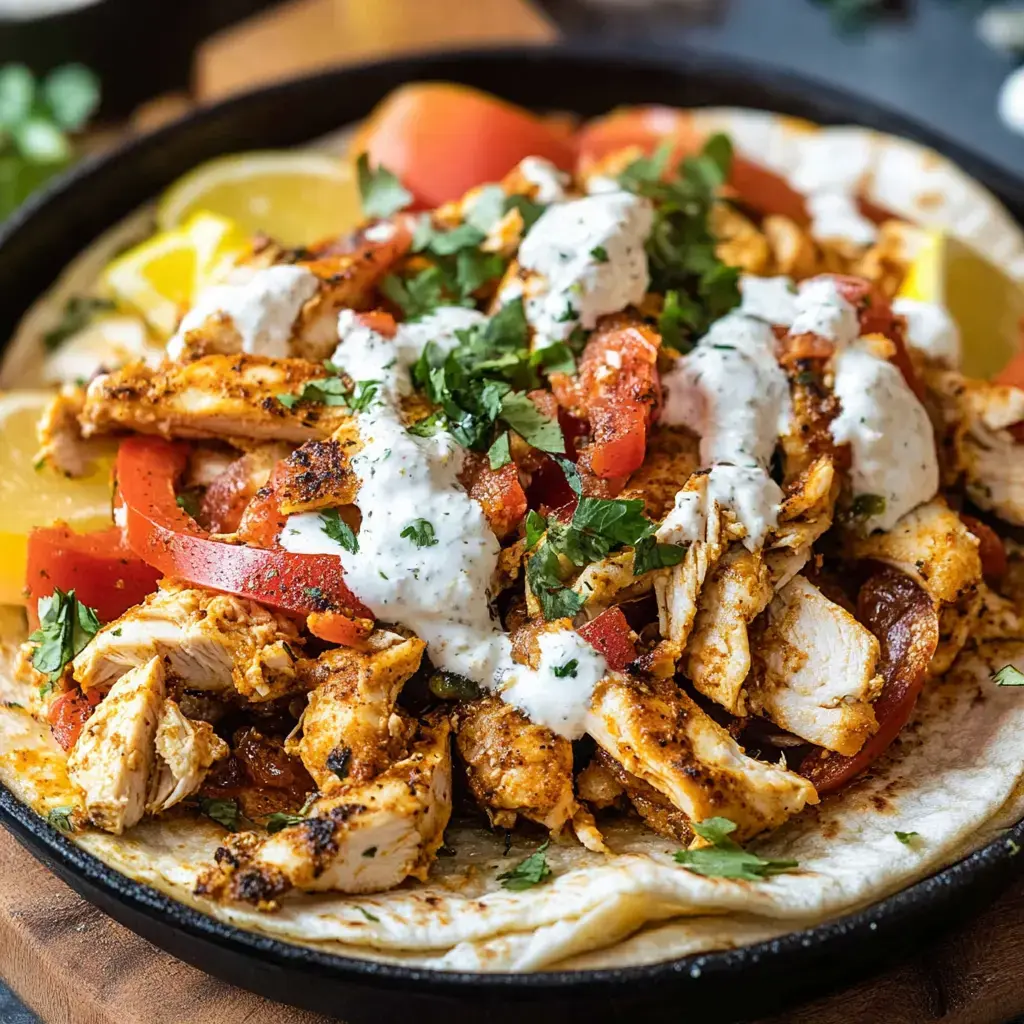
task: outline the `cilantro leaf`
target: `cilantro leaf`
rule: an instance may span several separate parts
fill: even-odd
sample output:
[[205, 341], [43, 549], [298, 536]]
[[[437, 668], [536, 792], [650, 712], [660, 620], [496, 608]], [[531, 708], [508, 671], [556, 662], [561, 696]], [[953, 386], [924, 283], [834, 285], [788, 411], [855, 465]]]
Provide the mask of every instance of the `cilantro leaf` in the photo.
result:
[[998, 686], [1024, 686], [1024, 674], [1013, 665], [1007, 664], [992, 675], [992, 678]]
[[633, 572], [634, 576], [638, 576], [650, 571], [657, 569], [670, 567], [683, 561], [688, 550], [688, 545], [676, 545], [657, 542], [653, 536], [640, 539], [635, 546]]
[[289, 410], [299, 403], [319, 404], [331, 407], [346, 407], [355, 412], [364, 412], [377, 398], [381, 381], [371, 380], [357, 382], [354, 388], [349, 388], [342, 377], [337, 374], [337, 368], [330, 364], [327, 368], [335, 372], [328, 376], [305, 382], [297, 394], [281, 393], [276, 395], [277, 401]]
[[567, 482], [575, 494], [582, 495], [582, 482], [577, 465], [568, 458], [560, 455], [553, 455], [553, 457], [563, 471]]
[[284, 812], [274, 812], [267, 817], [265, 824], [265, 828], [269, 834], [274, 834], [283, 829], [301, 823], [307, 819], [304, 816], [291, 814]]
[[505, 260], [497, 253], [486, 253], [474, 248], [461, 248], [456, 255], [455, 281], [459, 291], [460, 298], [466, 299], [484, 285], [501, 277], [505, 270]]
[[557, 666], [552, 670], [555, 677], [560, 678], [571, 677], [576, 679], [578, 667], [578, 659], [574, 658], [559, 666]]
[[214, 821], [231, 831], [239, 831], [243, 826], [246, 820], [241, 813], [237, 801], [233, 799], [200, 798], [200, 812]]
[[380, 919], [364, 907], [359, 905], [357, 908], [360, 912], [367, 920], [375, 923], [379, 923]]
[[595, 246], [590, 251], [591, 258], [597, 263], [605, 263], [609, 261], [609, 257], [606, 248], [602, 246]]
[[546, 542], [527, 560], [526, 571], [527, 581], [540, 606], [543, 617], [548, 621], [565, 617], [573, 618], [585, 603], [585, 598], [563, 584], [562, 568], [558, 553], [550, 543]]
[[406, 318], [411, 320], [420, 318], [439, 306], [447, 304], [445, 276], [439, 267], [431, 266], [421, 271], [412, 278], [402, 278], [393, 274], [386, 275], [381, 284], [381, 290], [385, 296], [402, 309]]
[[410, 540], [419, 548], [435, 546], [439, 543], [436, 538], [434, 528], [430, 522], [419, 517], [410, 523], [401, 531], [400, 536]]
[[412, 195], [402, 185], [396, 175], [379, 165], [375, 170], [370, 167], [368, 155], [364, 152], [357, 158], [357, 177], [363, 212], [368, 217], [386, 218], [411, 203]]
[[916, 840], [920, 837], [919, 833], [915, 831], [906, 832], [900, 831], [895, 831], [894, 834], [897, 839], [904, 845], [909, 847], [914, 845]]
[[552, 875], [552, 871], [546, 860], [545, 852], [549, 846], [549, 841], [545, 841], [535, 852], [522, 860], [509, 870], [497, 876], [503, 887], [512, 891], [521, 891], [532, 887], [545, 881]]
[[532, 550], [543, 535], [547, 528], [547, 519], [531, 508], [527, 514], [525, 522], [525, 537], [527, 550]]
[[524, 393], [513, 392], [505, 395], [501, 403], [501, 418], [527, 441], [533, 447], [543, 451], [561, 454], [565, 453], [565, 443], [561, 428], [557, 420], [544, 416]]
[[320, 512], [319, 517], [322, 524], [321, 529], [328, 538], [342, 546], [345, 550], [353, 554], [358, 553], [359, 547], [358, 538], [349, 525], [342, 519], [337, 509], [327, 509]]
[[51, 684], [60, 680], [65, 668], [84, 648], [100, 629], [100, 623], [95, 610], [79, 602], [73, 589], [65, 593], [56, 587], [52, 596], [39, 598], [38, 605], [40, 627], [27, 638], [38, 645], [33, 651], [31, 661], [37, 670], [47, 675]]
[[506, 195], [500, 185], [492, 184], [483, 187], [474, 199], [465, 214], [465, 222], [485, 235], [498, 222], [505, 212]]
[[426, 250], [441, 256], [453, 255], [463, 249], [475, 249], [484, 241], [485, 233], [477, 228], [469, 224], [462, 224], [451, 230], [443, 232], [434, 232], [425, 246]]
[[531, 353], [530, 360], [531, 365], [543, 368], [548, 373], [556, 373], [573, 374], [576, 369], [576, 360], [573, 352], [569, 345], [564, 342], [555, 342]]
[[761, 880], [770, 875], [784, 872], [799, 865], [796, 861], [766, 859], [745, 850], [729, 836], [737, 827], [731, 820], [721, 817], [715, 817], [691, 824], [696, 835], [708, 841], [712, 845], [698, 849], [678, 851], [674, 856], [675, 861], [693, 872], [704, 876], [755, 881]]
[[46, 820], [52, 827], [65, 834], [69, 834], [75, 830], [74, 826], [71, 820], [71, 816], [74, 812], [75, 808], [71, 806], [60, 806], [51, 809], [46, 816]]
[[489, 465], [492, 470], [496, 471], [509, 464], [512, 460], [510, 449], [510, 441], [508, 432], [502, 432], [497, 438], [488, 450]]
[[504, 214], [513, 209], [518, 210], [523, 221], [523, 234], [529, 233], [529, 231], [544, 212], [547, 207], [525, 196], [519, 194], [507, 196], [504, 205]]

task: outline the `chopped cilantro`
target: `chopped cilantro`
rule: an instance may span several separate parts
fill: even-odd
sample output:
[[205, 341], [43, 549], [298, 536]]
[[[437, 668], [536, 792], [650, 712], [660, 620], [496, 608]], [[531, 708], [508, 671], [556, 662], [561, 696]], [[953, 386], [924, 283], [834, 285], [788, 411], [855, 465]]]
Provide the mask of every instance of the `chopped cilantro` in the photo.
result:
[[272, 834], [276, 833], [284, 828], [299, 824], [306, 820], [305, 816], [292, 814], [284, 812], [274, 812], [267, 817], [265, 824], [266, 829], [268, 833]]
[[369, 921], [376, 923], [379, 923], [380, 919], [364, 907], [360, 906], [357, 908], [363, 916]]
[[503, 213], [507, 213], [513, 209], [517, 210], [522, 218], [524, 234], [528, 232], [544, 212], [547, 207], [523, 195], [510, 195], [505, 200]]
[[527, 550], [532, 550], [543, 535], [547, 528], [547, 521], [544, 516], [530, 508], [525, 521], [526, 539]]
[[400, 533], [400, 537], [411, 540], [418, 548], [435, 546], [439, 543], [436, 538], [433, 525], [425, 519], [419, 518], [409, 523]]
[[682, 562], [686, 555], [689, 545], [677, 545], [658, 542], [651, 536], [640, 539], [635, 546], [633, 573], [635, 577], [656, 569], [667, 568]]
[[552, 871], [546, 860], [545, 852], [549, 846], [549, 841], [545, 841], [535, 852], [518, 863], [508, 871], [497, 876], [497, 880], [501, 882], [504, 888], [514, 891], [525, 890], [543, 882], [552, 875]]
[[998, 686], [1024, 686], [1024, 673], [1011, 664], [1007, 664], [992, 675], [992, 678]]
[[339, 544], [347, 551], [354, 554], [359, 550], [358, 537], [345, 521], [341, 519], [339, 511], [335, 509], [328, 509], [320, 512], [319, 518], [322, 524], [321, 529], [329, 538]]
[[435, 265], [421, 271], [413, 277], [401, 278], [392, 274], [385, 277], [381, 284], [381, 289], [385, 296], [401, 308], [407, 319], [418, 319], [439, 306], [446, 304], [445, 291], [445, 277], [440, 268]]
[[395, 174], [380, 165], [375, 169], [370, 167], [368, 155], [362, 152], [357, 159], [357, 169], [358, 185], [364, 214], [368, 217], [386, 218], [408, 205], [412, 200], [412, 196], [402, 185]]
[[229, 799], [200, 798], [200, 812], [207, 817], [231, 831], [239, 831], [245, 821], [236, 800]]
[[95, 610], [77, 600], [74, 588], [66, 593], [56, 587], [52, 596], [39, 598], [38, 605], [40, 627], [29, 636], [29, 641], [38, 644], [32, 653], [31, 662], [37, 670], [47, 675], [50, 684], [55, 683], [62, 675], [66, 666], [79, 654], [99, 630], [100, 624]]
[[553, 675], [558, 678], [562, 678], [569, 677], [576, 678], [578, 667], [578, 659], [574, 658], [559, 666], [556, 666], [553, 670]]
[[524, 438], [530, 445], [542, 451], [561, 454], [565, 452], [565, 443], [561, 428], [557, 420], [543, 415], [525, 394], [512, 392], [504, 395], [501, 401], [501, 419]]
[[200, 495], [198, 490], [194, 488], [189, 488], [178, 494], [175, 499], [176, 505], [184, 511], [194, 520], [198, 520], [200, 512], [201, 500]]
[[508, 431], [500, 433], [497, 438], [488, 450], [489, 465], [492, 470], [496, 471], [509, 464], [512, 460], [510, 450], [510, 441]]
[[895, 831], [894, 834], [897, 839], [904, 845], [909, 846], [913, 846], [915, 842], [921, 835], [915, 831], [906, 832], [900, 831]]
[[585, 602], [585, 598], [564, 585], [565, 574], [557, 551], [547, 540], [526, 562], [526, 578], [532, 592], [540, 606], [543, 617], [548, 620], [575, 616]]
[[606, 248], [602, 246], [596, 246], [590, 250], [590, 255], [593, 260], [598, 263], [604, 263], [609, 261], [609, 257]]
[[500, 185], [492, 184], [483, 187], [474, 199], [465, 213], [465, 221], [483, 234], [487, 233], [500, 219], [504, 215], [506, 196]]
[[46, 819], [49, 824], [54, 828], [63, 833], [68, 834], [75, 830], [71, 818], [75, 808], [71, 806], [60, 806], [51, 809], [47, 814]]
[[674, 859], [692, 872], [709, 877], [729, 878], [750, 881], [758, 881], [770, 875], [780, 873], [798, 866], [797, 861], [766, 859], [745, 850], [729, 836], [737, 827], [735, 823], [723, 817], [714, 817], [700, 822], [692, 822], [692, 827], [698, 836], [708, 841], [711, 845], [698, 849], [684, 850], [676, 852]]

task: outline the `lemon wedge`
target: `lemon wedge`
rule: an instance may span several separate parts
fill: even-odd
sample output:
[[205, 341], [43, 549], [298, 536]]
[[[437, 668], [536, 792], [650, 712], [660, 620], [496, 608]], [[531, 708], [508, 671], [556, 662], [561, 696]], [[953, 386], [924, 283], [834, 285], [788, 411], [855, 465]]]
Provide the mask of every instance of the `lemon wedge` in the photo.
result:
[[164, 230], [175, 229], [197, 210], [208, 210], [236, 222], [249, 236], [261, 232], [288, 246], [304, 246], [349, 230], [362, 220], [358, 189], [353, 165], [349, 161], [311, 151], [259, 151], [223, 157], [204, 163], [174, 183], [161, 198], [157, 212], [158, 225]]
[[0, 450], [0, 604], [22, 604], [26, 565], [27, 537], [32, 527], [49, 525], [58, 520], [64, 520], [77, 530], [84, 531], [111, 526], [111, 472], [117, 445], [113, 441], [97, 460], [94, 469], [86, 478], [68, 479], [46, 466], [36, 469], [33, 461], [37, 448], [36, 425], [53, 392], [44, 391], [13, 391], [0, 394], [0, 435], [5, 440]]
[[899, 291], [901, 297], [943, 305], [957, 324], [961, 335], [963, 371], [967, 376], [987, 378], [998, 372], [1018, 352], [1020, 341], [1019, 321], [1024, 314], [1024, 288], [970, 246], [936, 228], [924, 232], [924, 238]]
[[181, 316], [189, 307], [198, 291], [218, 277], [228, 265], [246, 250], [248, 241], [244, 231], [230, 219], [205, 211], [198, 211], [179, 227], [159, 233], [125, 253], [108, 265], [103, 274], [103, 282], [121, 305], [140, 314], [161, 338], [169, 337], [174, 331]]

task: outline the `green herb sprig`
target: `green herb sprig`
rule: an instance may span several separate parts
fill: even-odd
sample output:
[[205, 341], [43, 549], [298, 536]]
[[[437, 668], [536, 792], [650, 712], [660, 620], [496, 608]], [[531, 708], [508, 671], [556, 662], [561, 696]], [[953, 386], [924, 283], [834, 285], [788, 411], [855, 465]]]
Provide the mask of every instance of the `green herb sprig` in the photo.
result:
[[50, 686], [59, 680], [65, 668], [84, 648], [100, 629], [100, 623], [95, 610], [78, 601], [74, 589], [65, 592], [56, 587], [52, 596], [39, 598], [38, 605], [40, 627], [27, 638], [38, 645], [33, 651], [31, 660], [34, 667], [48, 676]]
[[704, 876], [752, 881], [759, 881], [771, 875], [785, 872], [798, 866], [798, 861], [767, 859], [745, 850], [729, 836], [738, 828], [735, 823], [725, 817], [714, 817], [691, 824], [696, 835], [708, 841], [712, 845], [698, 849], [678, 851], [674, 856], [675, 861], [693, 872]]

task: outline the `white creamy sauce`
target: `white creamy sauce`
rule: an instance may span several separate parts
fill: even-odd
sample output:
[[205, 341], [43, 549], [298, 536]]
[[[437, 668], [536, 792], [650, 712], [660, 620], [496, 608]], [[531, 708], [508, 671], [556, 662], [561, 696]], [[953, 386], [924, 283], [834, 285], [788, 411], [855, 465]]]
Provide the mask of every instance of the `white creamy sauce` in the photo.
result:
[[569, 176], [560, 170], [548, 160], [533, 155], [523, 159], [517, 167], [525, 179], [537, 189], [535, 200], [543, 204], [549, 204], [565, 200]]
[[318, 279], [305, 268], [288, 265], [280, 265], [259, 270], [244, 281], [212, 286], [201, 292], [195, 304], [182, 321], [177, 332], [167, 344], [168, 358], [177, 359], [183, 354], [186, 332], [201, 327], [211, 316], [222, 314], [230, 319], [241, 339], [241, 352], [275, 358], [287, 358], [290, 353], [290, 343], [295, 321], [304, 304], [317, 292]]
[[834, 279], [823, 277], [804, 281], [799, 288], [796, 299], [796, 315], [790, 325], [790, 334], [814, 333], [840, 346], [851, 343], [859, 334], [859, 323], [856, 310], [840, 293]]
[[[752, 551], [762, 544], [768, 531], [775, 525], [783, 493], [767, 472], [778, 437], [787, 431], [791, 413], [788, 379], [774, 357], [774, 335], [767, 322], [736, 312], [717, 321], [689, 355], [683, 356], [663, 380], [667, 394], [661, 420], [670, 425], [685, 425], [700, 436], [701, 465], [711, 470], [707, 496], [732, 511], [748, 531], [743, 543]], [[703, 539], [704, 512], [688, 507], [696, 500], [682, 492], [676, 498], [688, 506], [667, 528], [678, 541]]]
[[397, 225], [388, 221], [381, 221], [368, 228], [362, 233], [365, 240], [377, 243], [383, 243], [392, 239], [395, 235], [397, 231]]
[[525, 236], [517, 255], [521, 268], [528, 273], [524, 288], [502, 291], [502, 301], [509, 301], [515, 294], [524, 293], [526, 317], [536, 332], [535, 348], [566, 340], [578, 325], [591, 330], [602, 315], [619, 311], [644, 299], [650, 279], [644, 245], [653, 223], [653, 207], [647, 199], [622, 191], [585, 197], [549, 206]]
[[1008, 75], [1001, 87], [998, 95], [997, 108], [999, 116], [1005, 127], [1017, 134], [1024, 134], [1024, 67], [1019, 67]]
[[885, 500], [884, 510], [863, 520], [864, 531], [890, 530], [901, 516], [933, 497], [938, 490], [939, 472], [931, 423], [923, 406], [910, 389], [896, 366], [872, 353], [864, 342], [859, 342], [838, 351], [833, 360], [834, 391], [841, 404], [841, 413], [831, 424], [831, 434], [837, 443], [850, 443], [852, 453], [851, 484], [854, 495], [878, 495]]
[[740, 312], [766, 321], [772, 324], [789, 325], [797, 315], [796, 299], [797, 289], [791, 278], [783, 276], [765, 277], [745, 274], [740, 277], [741, 301]]
[[844, 239], [861, 246], [869, 246], [877, 240], [878, 230], [873, 222], [861, 214], [855, 197], [849, 193], [838, 191], [819, 191], [806, 196], [806, 205], [811, 218], [811, 235], [818, 239]]
[[[403, 624], [427, 642], [430, 659], [437, 668], [470, 678], [487, 689], [495, 689], [534, 719], [567, 735], [580, 736], [593, 687], [608, 669], [602, 657], [573, 631], [558, 631], [541, 640], [542, 664], [536, 672], [513, 662], [510, 640], [491, 613], [489, 595], [500, 548], [480, 505], [470, 498], [458, 479], [465, 453], [445, 431], [423, 439], [410, 434], [401, 423], [399, 400], [413, 390], [408, 371], [430, 339], [449, 349], [456, 343], [455, 331], [486, 319], [479, 312], [456, 307], [442, 308], [418, 321], [400, 326], [394, 339], [385, 338], [359, 322], [358, 315], [346, 310], [339, 316], [340, 343], [332, 359], [356, 380], [380, 380], [379, 401], [357, 415], [362, 447], [350, 462], [359, 483], [357, 504], [362, 514], [355, 554], [326, 535], [320, 513], [290, 515], [279, 540], [284, 549], [295, 552], [337, 555], [343, 564], [347, 583], [379, 620]], [[403, 531], [423, 529], [423, 522], [429, 523], [433, 542], [418, 546], [415, 536], [402, 536]], [[575, 656], [578, 661], [577, 676], [557, 677], [553, 671]]]
[[961, 341], [958, 326], [945, 308], [940, 305], [907, 298], [896, 298], [893, 302], [893, 311], [905, 317], [907, 324], [907, 341], [910, 346], [928, 357], [939, 361], [952, 368], [958, 368], [961, 363]]

